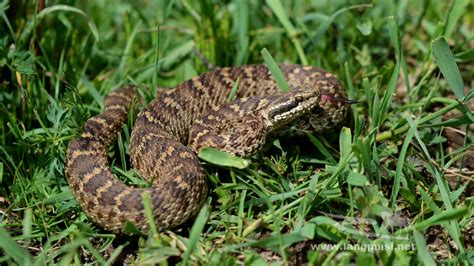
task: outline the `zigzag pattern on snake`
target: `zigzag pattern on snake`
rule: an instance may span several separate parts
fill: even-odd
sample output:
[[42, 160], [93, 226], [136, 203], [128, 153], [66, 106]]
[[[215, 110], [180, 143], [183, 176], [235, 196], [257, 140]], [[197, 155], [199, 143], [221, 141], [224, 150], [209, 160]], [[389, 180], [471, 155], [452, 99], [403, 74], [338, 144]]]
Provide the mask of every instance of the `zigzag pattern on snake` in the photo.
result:
[[[139, 188], [128, 186], [116, 178], [110, 170], [108, 151], [109, 145], [115, 141], [118, 131], [126, 120], [135, 92], [130, 86], [109, 93], [105, 100], [104, 112], [87, 120], [82, 134], [70, 142], [67, 152], [66, 177], [73, 193], [88, 216], [102, 227], [116, 231], [121, 231], [128, 220], [140, 229], [147, 230], [148, 226], [142, 201], [142, 192], [148, 192], [151, 198], [153, 214], [157, 227], [162, 230], [178, 226], [197, 214], [206, 199], [208, 189], [207, 178], [196, 154], [201, 147], [209, 146], [240, 156], [248, 156], [258, 151], [269, 135], [291, 124], [296, 124], [319, 132], [337, 125], [343, 121], [348, 110], [344, 92], [338, 79], [330, 73], [313, 66], [289, 65], [279, 65], [292, 91], [282, 93], [265, 65], [252, 65], [240, 67], [218, 69], [198, 76], [171, 89], [162, 91], [138, 116], [131, 134], [130, 154], [133, 167], [145, 178], [153, 181], [153, 187]], [[236, 94], [236, 100], [228, 101], [229, 93], [238, 79], [239, 84]]]

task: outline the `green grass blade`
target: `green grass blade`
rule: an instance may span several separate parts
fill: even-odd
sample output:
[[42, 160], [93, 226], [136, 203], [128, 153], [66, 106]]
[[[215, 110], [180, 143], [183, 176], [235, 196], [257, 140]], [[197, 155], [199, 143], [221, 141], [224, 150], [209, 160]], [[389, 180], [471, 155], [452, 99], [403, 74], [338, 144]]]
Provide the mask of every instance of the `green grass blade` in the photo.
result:
[[397, 53], [397, 59], [396, 64], [393, 71], [388, 83], [386, 91], [381, 103], [379, 113], [378, 119], [377, 126], [380, 126], [385, 118], [386, 113], [392, 100], [393, 94], [396, 88], [397, 82], [400, 72], [400, 66], [401, 48], [399, 35], [398, 30], [398, 25], [397, 20], [393, 17], [388, 17], [388, 25], [389, 31], [393, 46], [394, 46]]
[[245, 0], [237, 0], [236, 4], [237, 6], [236, 14], [235, 19], [235, 26], [239, 28], [237, 29], [238, 35], [238, 41], [237, 54], [235, 58], [234, 65], [242, 65], [247, 59], [249, 53], [248, 49], [250, 40], [248, 35], [249, 23], [249, 5], [250, 7], [249, 1]]
[[466, 62], [473, 61], [474, 59], [474, 48], [471, 48], [471, 49], [461, 52], [457, 53], [455, 56], [456, 60], [459, 62]]
[[17, 245], [16, 241], [11, 237], [2, 225], [0, 225], [0, 245], [1, 249], [3, 249], [4, 254], [14, 259], [20, 265], [30, 265], [33, 260], [32, 256], [30, 255], [28, 251], [24, 249]]
[[285, 92], [290, 91], [290, 89], [287, 83], [285, 78], [282, 73], [278, 65], [273, 58], [266, 48], [263, 48], [261, 52], [261, 53], [268, 68], [275, 79], [281, 91]]
[[[130, 55], [130, 52], [132, 48], [132, 45], [137, 37], [138, 32], [141, 26], [141, 23], [137, 23], [134, 27], [132, 32], [129, 37], [128, 35], [127, 42], [122, 53], [122, 54], [119, 65], [118, 66], [118, 71], [115, 73], [123, 73], [124, 68]], [[155, 64], [154, 64], [155, 66], [157, 65]]]
[[154, 55], [154, 73], [151, 78], [152, 90], [152, 95], [156, 95], [156, 91], [158, 87], [158, 78], [160, 69], [158, 68], [160, 67], [159, 60], [159, 54], [161, 38], [160, 39], [161, 33], [161, 28], [160, 24], [157, 24], [157, 31], [155, 44]]
[[[99, 33], [98, 29], [94, 23], [85, 12], [75, 7], [70, 6], [66, 5], [56, 5], [44, 8], [40, 13], [38, 13], [36, 17], [38, 21], [42, 19], [47, 15], [54, 12], [67, 12], [76, 13], [82, 16], [86, 19], [89, 29], [92, 34], [97, 42], [100, 40]], [[30, 35], [34, 27], [37, 26], [37, 21], [31, 21], [27, 26], [21, 35], [20, 40], [24, 43]]]
[[4, 166], [3, 162], [0, 162], [0, 184], [2, 184], [3, 180], [3, 172]]
[[[453, 210], [453, 203], [450, 198], [450, 191], [449, 187], [446, 183], [444, 177], [431, 162], [432, 161], [431, 156], [427, 148], [417, 131], [415, 131], [415, 137], [418, 143], [421, 147], [424, 154], [428, 160], [427, 168], [431, 175], [435, 177], [436, 183], [438, 187], [440, 195], [446, 209], [446, 211], [437, 211], [440, 213]], [[460, 237], [459, 223], [455, 220], [452, 220], [444, 224], [449, 234], [456, 243], [460, 251], [464, 253], [464, 248], [461, 242]], [[408, 121], [410, 124], [411, 122], [409, 119]]]
[[446, 221], [454, 220], [459, 218], [462, 217], [468, 213], [468, 211], [467, 207], [460, 207], [462, 208], [457, 208], [449, 210], [444, 211], [440, 213], [434, 215], [429, 218], [418, 223], [414, 225], [415, 229], [418, 230], [425, 230], [429, 227], [440, 224]]
[[461, 18], [462, 16], [466, 14], [466, 8], [469, 4], [470, 0], [454, 0], [451, 6], [447, 15], [446, 22], [443, 35], [449, 40], [450, 39], [452, 34], [456, 27], [456, 25]]
[[4, 1], [0, 2], [0, 16], [3, 20], [7, 27], [10, 33], [12, 38], [15, 38], [16, 36], [8, 18], [6, 14], [6, 12], [9, 8], [9, 1]]
[[183, 265], [188, 265], [188, 261], [192, 253], [196, 247], [199, 241], [199, 239], [206, 223], [209, 215], [208, 205], [204, 203], [204, 205], [201, 209], [191, 229], [191, 230], [185, 253], [183, 255]]
[[267, 0], [266, 3], [272, 10], [278, 19], [285, 29], [289, 37], [293, 44], [301, 62], [303, 65], [307, 65], [308, 61], [304, 52], [301, 44], [297, 37], [297, 31], [293, 25], [290, 21], [288, 16], [284, 8], [279, 0]]
[[[402, 172], [408, 148], [409, 145], [414, 136], [417, 129], [418, 121], [419, 120], [416, 121], [411, 123], [411, 126], [403, 143], [398, 160], [397, 161], [396, 170], [394, 178], [391, 196], [391, 205], [393, 209], [395, 206], [398, 195], [399, 190], [401, 181], [403, 177], [402, 176]], [[411, 120], [411, 118], [407, 116], [406, 120]]]
[[267, 5], [271, 8], [275, 15], [278, 19], [289, 35], [290, 37], [296, 34], [296, 30], [293, 25], [290, 21], [285, 9], [282, 5], [280, 1], [281, 0], [266, 0]]
[[93, 98], [99, 105], [102, 110], [104, 102], [103, 104], [104, 97], [86, 77], [83, 77], [82, 80], [83, 83]]
[[247, 194], [247, 190], [243, 190], [241, 194], [240, 193], [239, 207], [238, 211], [239, 215], [239, 219], [237, 225], [238, 228], [237, 233], [238, 237], [242, 237], [243, 229], [244, 218], [242, 217], [245, 217], [245, 211], [244, 207], [245, 199]]
[[155, 237], [158, 235], [158, 231], [156, 225], [155, 220], [153, 216], [153, 210], [152, 205], [150, 192], [144, 191], [141, 196], [142, 196], [142, 200], [145, 211], [146, 218], [147, 218], [150, 231], [153, 237]]
[[120, 159], [123, 169], [127, 169], [127, 162], [126, 158], [124, 141], [121, 134], [119, 134], [118, 137], [118, 144]]
[[344, 13], [353, 9], [360, 9], [366, 7], [372, 7], [372, 5], [370, 4], [361, 4], [359, 5], [355, 5], [341, 8], [332, 14], [328, 17], [324, 19], [315, 32], [312, 36], [311, 39], [313, 43], [320, 40], [323, 36], [328, 30], [331, 25], [335, 22], [336, 18]]
[[470, 116], [468, 114], [464, 114], [460, 116], [454, 117], [450, 119], [440, 122], [430, 124], [423, 126], [425, 127], [429, 127], [438, 128], [443, 126], [446, 127], [458, 127], [464, 125], [468, 125], [474, 123], [474, 121], [470, 119], [473, 115], [474, 117], [474, 112], [469, 112]]
[[413, 234], [414, 238], [417, 248], [417, 253], [419, 260], [423, 262], [424, 265], [431, 266], [435, 266], [436, 264], [428, 249], [424, 236], [419, 232], [414, 230]]
[[174, 64], [175, 64], [181, 61], [185, 56], [189, 55], [193, 51], [193, 47], [195, 47], [195, 45], [194, 41], [187, 41], [189, 42], [185, 42], [181, 45], [167, 52], [166, 56], [161, 60], [160, 61], [161, 65], [161, 69], [167, 70], [168, 69]]
[[237, 92], [240, 82], [240, 77], [238, 78], [237, 79], [233, 85], [231, 92], [230, 92], [228, 97], [228, 101], [233, 101], [235, 98], [235, 96]]
[[[390, 39], [394, 48], [395, 48], [397, 57], [400, 55], [401, 51], [401, 47], [399, 31], [398, 21], [396, 17], [395, 17], [392, 16], [387, 19]], [[398, 60], [401, 58], [397, 58]]]
[[310, 132], [306, 132], [306, 134], [311, 142], [316, 146], [316, 148], [327, 158], [325, 159], [329, 160], [334, 166], [337, 162], [327, 148]]
[[30, 242], [31, 241], [29, 241], [32, 235], [32, 210], [31, 208], [27, 208], [24, 212], [23, 222], [22, 224], [23, 236], [26, 240], [24, 245], [29, 246]]

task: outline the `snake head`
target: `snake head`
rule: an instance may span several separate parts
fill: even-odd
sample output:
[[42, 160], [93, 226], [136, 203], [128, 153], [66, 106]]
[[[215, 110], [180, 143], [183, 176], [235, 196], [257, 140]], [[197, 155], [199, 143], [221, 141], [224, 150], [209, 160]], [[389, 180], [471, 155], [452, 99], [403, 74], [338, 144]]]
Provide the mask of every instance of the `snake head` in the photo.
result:
[[283, 128], [293, 128], [299, 131], [305, 131], [307, 130], [318, 133], [323, 133], [332, 130], [346, 121], [349, 105], [358, 102], [356, 101], [347, 99], [344, 91], [339, 81], [333, 77], [326, 78], [318, 81], [317, 79], [315, 83], [311, 82], [293, 85], [295, 89], [292, 91], [275, 97], [275, 98], [262, 113], [268, 132], [274, 132]]
[[290, 92], [273, 97], [261, 112], [266, 127], [268, 132], [271, 132], [278, 129], [310, 111], [319, 104], [321, 97], [320, 89], [314, 88], [298, 87]]
[[321, 87], [320, 98], [318, 104], [308, 112], [301, 116], [294, 122], [292, 124], [296, 130], [302, 132], [306, 130], [320, 134], [334, 131], [341, 125], [350, 122], [347, 115], [349, 112], [349, 105], [358, 102], [355, 100], [346, 99], [346, 94], [338, 80], [334, 79], [327, 79]]

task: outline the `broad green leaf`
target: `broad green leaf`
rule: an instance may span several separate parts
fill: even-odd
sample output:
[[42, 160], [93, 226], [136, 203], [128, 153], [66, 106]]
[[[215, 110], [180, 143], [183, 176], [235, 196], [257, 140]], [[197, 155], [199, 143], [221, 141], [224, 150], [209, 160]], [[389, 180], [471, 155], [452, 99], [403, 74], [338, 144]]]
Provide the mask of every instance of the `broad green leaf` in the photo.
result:
[[434, 57], [438, 66], [444, 77], [447, 81], [449, 85], [458, 99], [461, 100], [464, 98], [464, 84], [458, 67], [456, 63], [453, 55], [448, 45], [443, 37], [440, 37], [432, 42], [432, 48]]
[[235, 156], [225, 152], [220, 151], [214, 148], [204, 147], [199, 150], [198, 157], [206, 161], [216, 165], [228, 167], [234, 167], [239, 169], [243, 169], [247, 167], [250, 163], [248, 160]]
[[361, 32], [362, 35], [367, 36], [371, 34], [372, 30], [372, 23], [370, 20], [356, 25], [357, 29]]
[[341, 131], [339, 141], [341, 156], [341, 161], [345, 160], [342, 158], [345, 158], [349, 156], [352, 151], [352, 136], [350, 128], [344, 127], [343, 127]]
[[348, 174], [347, 179], [346, 181], [350, 184], [354, 186], [364, 186], [369, 184], [369, 182], [368, 178], [364, 175], [360, 173], [352, 171], [349, 171]]

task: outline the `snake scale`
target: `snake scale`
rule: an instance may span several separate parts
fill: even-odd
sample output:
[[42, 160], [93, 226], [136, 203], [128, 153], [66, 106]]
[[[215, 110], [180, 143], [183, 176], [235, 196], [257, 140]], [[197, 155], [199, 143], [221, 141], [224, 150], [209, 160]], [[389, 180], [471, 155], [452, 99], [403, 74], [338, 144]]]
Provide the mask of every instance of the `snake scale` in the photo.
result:
[[[71, 141], [67, 150], [66, 176], [71, 189], [83, 209], [92, 220], [108, 230], [121, 231], [128, 220], [141, 230], [149, 230], [142, 199], [142, 193], [146, 192], [150, 195], [154, 220], [160, 231], [178, 226], [196, 214], [207, 199], [208, 184], [206, 175], [196, 154], [202, 146], [213, 147], [240, 156], [248, 156], [258, 151], [269, 135], [294, 124], [320, 132], [340, 124], [346, 115], [348, 102], [339, 80], [332, 74], [321, 69], [309, 66], [282, 64], [280, 68], [291, 90], [283, 93], [265, 65], [252, 65], [217, 69], [188, 80], [172, 89], [160, 91], [155, 99], [138, 114], [131, 134], [130, 149], [131, 162], [136, 171], [144, 178], [153, 181], [153, 186], [146, 188], [129, 186], [118, 180], [111, 171], [108, 159], [108, 148], [115, 140], [122, 125], [127, 119], [135, 93], [133, 87], [124, 87], [110, 93], [106, 97], [103, 112], [87, 120], [82, 134]], [[230, 91], [238, 80], [238, 88], [233, 101], [228, 100]]]

